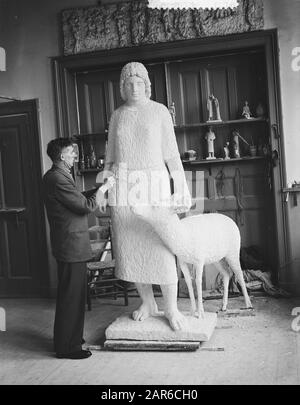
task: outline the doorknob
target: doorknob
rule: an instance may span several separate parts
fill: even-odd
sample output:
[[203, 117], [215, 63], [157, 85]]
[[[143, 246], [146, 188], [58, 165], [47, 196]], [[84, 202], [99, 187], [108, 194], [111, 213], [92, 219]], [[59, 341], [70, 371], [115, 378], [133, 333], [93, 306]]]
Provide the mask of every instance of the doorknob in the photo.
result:
[[0, 215], [2, 214], [11, 215], [13, 216], [17, 227], [19, 227], [19, 215], [25, 211], [26, 210], [25, 207], [6, 208], [1, 207], [3, 208], [0, 208]]

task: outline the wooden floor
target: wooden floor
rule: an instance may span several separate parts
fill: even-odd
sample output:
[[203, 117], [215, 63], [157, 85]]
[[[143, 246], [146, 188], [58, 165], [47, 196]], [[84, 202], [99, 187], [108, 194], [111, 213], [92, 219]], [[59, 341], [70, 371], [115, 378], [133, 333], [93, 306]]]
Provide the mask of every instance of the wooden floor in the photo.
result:
[[[300, 307], [300, 299], [275, 299], [267, 297], [254, 297], [255, 316], [243, 316], [219, 318], [217, 327], [211, 339], [205, 346], [212, 348], [222, 347], [225, 351], [165, 352], [119, 352], [95, 351], [89, 359], [79, 361], [56, 359], [52, 351], [52, 334], [54, 310], [54, 301], [37, 299], [0, 299], [0, 307], [5, 308], [7, 319], [7, 332], [0, 332], [0, 384], [62, 384], [83, 385], [87, 384], [108, 385], [122, 384], [147, 385], [166, 384], [177, 385], [224, 384], [300, 384], [300, 332], [294, 332], [291, 328], [291, 312], [294, 307]], [[109, 298], [93, 301], [93, 311], [86, 313], [85, 339], [91, 344], [103, 344], [105, 328], [119, 315], [126, 311], [136, 308], [139, 302], [139, 298], [130, 298], [130, 307], [124, 307], [122, 298], [115, 301]], [[205, 301], [205, 309], [209, 311], [217, 311], [221, 301]], [[243, 307], [243, 299], [235, 298], [229, 301], [230, 309]], [[182, 310], [187, 309], [188, 299], [181, 299], [179, 305]]]

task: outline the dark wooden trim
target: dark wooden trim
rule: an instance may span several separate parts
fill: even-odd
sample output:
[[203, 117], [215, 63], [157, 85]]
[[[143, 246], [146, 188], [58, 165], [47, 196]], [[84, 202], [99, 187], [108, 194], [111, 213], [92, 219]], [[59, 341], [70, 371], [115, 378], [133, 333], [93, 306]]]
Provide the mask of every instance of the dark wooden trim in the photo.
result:
[[55, 57], [51, 59], [55, 61], [65, 68], [71, 71], [76, 71], [93, 70], [93, 68], [99, 68], [111, 65], [119, 65], [135, 59], [146, 62], [148, 61], [155, 62], [164, 61], [169, 59], [171, 60], [177, 57], [185, 57], [197, 55], [201, 56], [208, 55], [219, 52], [226, 52], [235, 50], [243, 50], [251, 48], [264, 47], [268, 38], [276, 37], [277, 31], [273, 28], [272, 30], [256, 31], [250, 33], [236, 34], [231, 35], [179, 41], [134, 47], [116, 49], [84, 53], [75, 55]]
[[[283, 127], [282, 122], [281, 92], [279, 66], [279, 54], [278, 35], [277, 30], [272, 30], [272, 34], [267, 40], [265, 46], [267, 73], [267, 77], [270, 82], [268, 85], [269, 93], [269, 105], [272, 106], [275, 112], [275, 117], [270, 117], [270, 128], [272, 149], [277, 150], [279, 158], [278, 173], [273, 179], [273, 189], [277, 222], [276, 233], [278, 250], [273, 253], [279, 258], [277, 271], [278, 279], [276, 280], [281, 286], [286, 287], [285, 282], [285, 273], [291, 261], [291, 252], [290, 233], [288, 217], [288, 206], [284, 201], [284, 197], [281, 192], [282, 188], [286, 186], [287, 182], [286, 177], [286, 169]], [[279, 129], [278, 134], [274, 134], [272, 129], [274, 123]]]

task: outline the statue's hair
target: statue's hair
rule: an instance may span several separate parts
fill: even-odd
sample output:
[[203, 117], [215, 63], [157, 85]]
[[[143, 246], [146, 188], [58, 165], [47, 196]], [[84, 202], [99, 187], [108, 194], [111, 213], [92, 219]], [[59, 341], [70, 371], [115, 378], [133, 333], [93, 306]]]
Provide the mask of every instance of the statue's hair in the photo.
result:
[[125, 90], [125, 81], [129, 78], [135, 76], [136, 76], [144, 80], [145, 86], [145, 91], [146, 97], [150, 98], [151, 96], [151, 83], [149, 77], [148, 72], [146, 68], [142, 63], [136, 62], [130, 62], [124, 66], [121, 72], [120, 81], [120, 91], [122, 99], [125, 101], [127, 100]]

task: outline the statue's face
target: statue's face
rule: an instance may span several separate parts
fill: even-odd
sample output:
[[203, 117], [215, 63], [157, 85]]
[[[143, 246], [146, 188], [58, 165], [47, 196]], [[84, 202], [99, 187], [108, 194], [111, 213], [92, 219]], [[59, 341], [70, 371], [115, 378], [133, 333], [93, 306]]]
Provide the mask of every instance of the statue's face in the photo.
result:
[[137, 76], [134, 76], [130, 77], [125, 81], [124, 88], [127, 102], [132, 103], [136, 103], [140, 101], [142, 101], [146, 98], [145, 87], [145, 83], [143, 79]]

